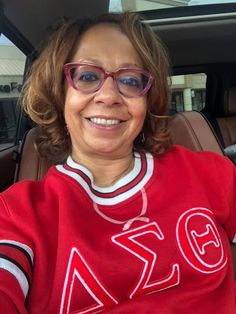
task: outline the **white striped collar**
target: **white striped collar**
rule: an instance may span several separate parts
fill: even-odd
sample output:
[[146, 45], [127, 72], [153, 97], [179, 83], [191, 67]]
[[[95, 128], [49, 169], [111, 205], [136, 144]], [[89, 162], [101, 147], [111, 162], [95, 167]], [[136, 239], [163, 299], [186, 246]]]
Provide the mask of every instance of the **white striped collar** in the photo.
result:
[[65, 165], [60, 165], [56, 166], [57, 170], [67, 175], [72, 178], [80, 184], [95, 203], [102, 205], [114, 205], [126, 200], [133, 196], [136, 193], [141, 190], [151, 177], [153, 173], [153, 157], [150, 153], [143, 154], [136, 153], [134, 154], [135, 158], [134, 168], [125, 176], [117, 181], [114, 185], [107, 187], [100, 187], [96, 186], [93, 182], [93, 176], [91, 172], [85, 167], [74, 162], [69, 156]]

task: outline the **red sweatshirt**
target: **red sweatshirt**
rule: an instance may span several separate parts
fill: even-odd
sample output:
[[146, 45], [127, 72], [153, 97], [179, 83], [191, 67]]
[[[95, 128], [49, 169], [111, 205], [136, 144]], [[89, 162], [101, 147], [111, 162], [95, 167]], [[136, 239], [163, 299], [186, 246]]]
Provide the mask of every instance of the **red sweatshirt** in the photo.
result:
[[167, 153], [162, 156], [135, 153], [135, 165], [133, 170], [111, 187], [99, 187], [93, 184], [92, 174], [84, 167], [76, 164], [70, 157], [65, 165], [59, 165], [50, 169], [42, 181], [38, 182], [28, 181], [18, 183], [0, 195], [0, 313], [27, 313], [37, 314], [94, 313], [105, 312], [110, 313], [213, 314], [236, 314], [232, 263], [229, 245], [229, 240], [236, 242], [236, 173], [234, 165], [229, 161], [212, 153], [194, 153], [176, 145]]

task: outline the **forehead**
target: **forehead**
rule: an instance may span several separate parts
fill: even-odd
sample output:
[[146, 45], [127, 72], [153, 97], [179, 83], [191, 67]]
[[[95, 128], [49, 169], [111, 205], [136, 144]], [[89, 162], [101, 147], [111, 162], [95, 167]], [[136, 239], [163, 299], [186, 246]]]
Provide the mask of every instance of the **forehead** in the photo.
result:
[[98, 63], [110, 63], [115, 62], [133, 63], [141, 66], [142, 64], [141, 60], [136, 50], [126, 34], [123, 33], [118, 25], [107, 23], [102, 23], [92, 27], [83, 34], [80, 39], [73, 60], [74, 62], [78, 62], [82, 60], [98, 60]]

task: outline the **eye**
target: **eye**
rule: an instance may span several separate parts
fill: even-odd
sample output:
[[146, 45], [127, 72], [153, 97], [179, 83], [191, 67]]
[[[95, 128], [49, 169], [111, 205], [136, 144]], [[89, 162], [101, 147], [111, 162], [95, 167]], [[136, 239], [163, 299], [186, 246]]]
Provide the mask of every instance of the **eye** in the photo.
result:
[[140, 88], [142, 84], [141, 85], [141, 80], [135, 77], [131, 76], [124, 76], [119, 78], [119, 82], [123, 84], [124, 85], [131, 87]]
[[99, 78], [97, 74], [93, 72], [79, 72], [78, 74], [74, 76], [74, 80], [78, 81], [89, 82], [93, 82], [99, 80]]

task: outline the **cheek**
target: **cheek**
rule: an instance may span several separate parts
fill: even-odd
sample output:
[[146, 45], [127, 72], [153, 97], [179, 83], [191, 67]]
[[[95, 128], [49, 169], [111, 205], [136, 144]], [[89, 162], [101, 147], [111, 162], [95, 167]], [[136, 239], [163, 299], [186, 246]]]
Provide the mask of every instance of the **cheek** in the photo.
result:
[[143, 122], [145, 120], [147, 109], [147, 104], [146, 99], [144, 99], [138, 103], [134, 104], [133, 109], [133, 117], [135, 117], [138, 123], [139, 120], [139, 123]]
[[69, 115], [68, 114], [73, 110], [74, 105], [73, 105], [75, 101], [74, 98], [73, 94], [70, 90], [70, 88], [68, 88], [66, 93], [65, 96], [65, 103], [64, 107], [65, 117]]
[[77, 91], [73, 90], [75, 89], [68, 88], [68, 89], [65, 96], [65, 102], [64, 111], [65, 119], [67, 119], [70, 117], [76, 117], [81, 114], [81, 113], [89, 102], [91, 100], [86, 96], [82, 95]]
[[78, 121], [78, 117], [80, 114], [80, 109], [78, 104], [81, 102], [75, 96], [68, 94], [67, 94], [65, 98], [64, 113], [64, 118], [67, 125], [68, 129], [72, 130], [74, 124]]
[[67, 99], [67, 97], [65, 98], [64, 113], [64, 117], [67, 125], [69, 123], [71, 114], [71, 110], [70, 105]]

